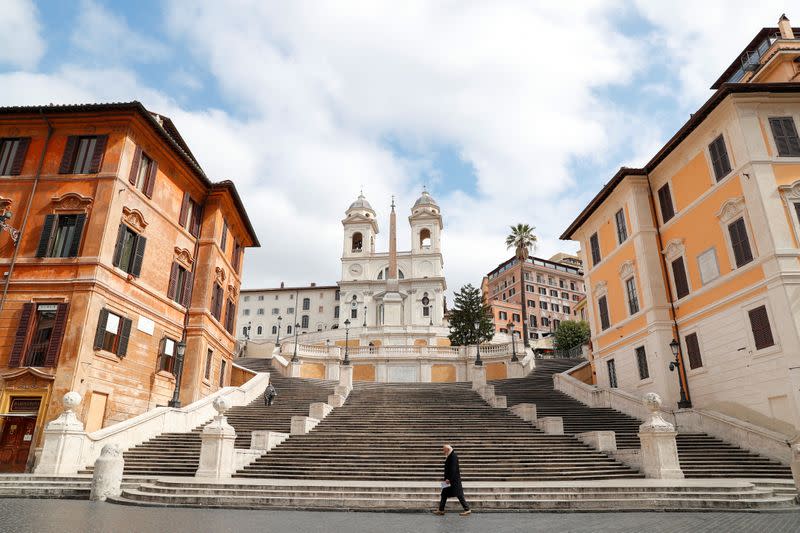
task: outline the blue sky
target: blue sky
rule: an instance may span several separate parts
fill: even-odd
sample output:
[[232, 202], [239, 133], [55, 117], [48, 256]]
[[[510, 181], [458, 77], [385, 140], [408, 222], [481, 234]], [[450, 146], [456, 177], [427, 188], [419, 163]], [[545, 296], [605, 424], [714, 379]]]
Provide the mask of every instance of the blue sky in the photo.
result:
[[[253, 287], [289, 283], [329, 283], [338, 280], [342, 214], [362, 186], [385, 226], [391, 194], [397, 195], [401, 214], [408, 209], [425, 184], [441, 205], [445, 219], [444, 250], [449, 289], [474, 282], [508, 256], [502, 241], [508, 226], [523, 221], [537, 226], [542, 256], [577, 247], [557, 240], [559, 234], [620, 165], [644, 164], [710, 95], [709, 86], [762, 26], [775, 25], [781, 12], [793, 17], [787, 2], [613, 2], [601, 0], [550, 3], [453, 1], [364, 2], [167, 1], [114, 2], [101, 0], [57, 1], [5, 0], [0, 23], [12, 30], [0, 36], [0, 99], [3, 105], [138, 100], [154, 111], [171, 116], [210, 176], [235, 180], [241, 191], [264, 247], [247, 253], [244, 284]], [[401, 230], [400, 247], [408, 246], [409, 236]]]

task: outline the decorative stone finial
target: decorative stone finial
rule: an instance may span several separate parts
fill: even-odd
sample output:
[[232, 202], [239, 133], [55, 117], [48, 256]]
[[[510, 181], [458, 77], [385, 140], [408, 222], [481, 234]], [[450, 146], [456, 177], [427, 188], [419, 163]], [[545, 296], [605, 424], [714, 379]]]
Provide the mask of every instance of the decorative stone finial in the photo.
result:
[[81, 397], [79, 393], [75, 391], [71, 391], [66, 393], [63, 397], [62, 402], [65, 412], [74, 412], [75, 408], [81, 403]]
[[230, 401], [226, 398], [221, 396], [213, 399], [212, 405], [217, 412], [220, 417], [230, 408]]
[[652, 413], [660, 410], [662, 404], [662, 400], [658, 394], [653, 392], [651, 392], [644, 395], [643, 400], [644, 403]]
[[662, 417], [661, 412], [662, 400], [658, 394], [651, 392], [644, 395], [643, 402], [650, 412], [649, 420], [640, 426], [640, 431], [645, 432], [671, 432], [675, 431], [674, 426]]

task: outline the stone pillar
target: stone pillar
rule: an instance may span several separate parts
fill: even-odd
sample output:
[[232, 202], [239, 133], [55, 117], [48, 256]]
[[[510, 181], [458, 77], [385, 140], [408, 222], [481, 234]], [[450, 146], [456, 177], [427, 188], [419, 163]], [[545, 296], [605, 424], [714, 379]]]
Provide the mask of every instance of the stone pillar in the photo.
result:
[[797, 500], [800, 502], [800, 442], [793, 444], [792, 446], [792, 450], [791, 469], [796, 488], [798, 492]]
[[309, 417], [320, 420], [324, 419], [333, 409], [331, 405], [321, 402], [315, 402], [310, 405], [309, 410]]
[[61, 415], [46, 425], [44, 432], [43, 447], [40, 461], [34, 473], [52, 475], [75, 474], [86, 465], [81, 463], [82, 452], [86, 437], [83, 424], [76, 418], [75, 407], [81, 403], [81, 397], [76, 391], [70, 391], [65, 394], [62, 401], [64, 409]]
[[302, 363], [299, 361], [295, 362], [290, 362], [289, 367], [289, 377], [297, 378], [301, 377], [301, 369]]
[[106, 444], [102, 449], [100, 457], [95, 462], [91, 487], [90, 500], [95, 501], [104, 501], [109, 497], [116, 497], [120, 495], [122, 491], [121, 486], [124, 467], [124, 461], [122, 452], [117, 444]]
[[537, 427], [545, 433], [552, 435], [564, 435], [563, 422], [563, 418], [551, 416], [552, 417], [544, 417], [537, 419]]
[[660, 410], [662, 402], [660, 397], [655, 393], [649, 393], [644, 396], [643, 401], [645, 405], [650, 411], [650, 417], [648, 421], [641, 425], [638, 435], [641, 443], [641, 454], [642, 470], [647, 478], [664, 479], [683, 479], [684, 475], [680, 467], [676, 442], [677, 433], [674, 426], [661, 417]]
[[343, 365], [340, 367], [339, 378], [339, 385], [345, 387], [349, 390], [351, 390], [353, 385], [353, 365]]
[[485, 385], [475, 390], [485, 401], [489, 402], [495, 395], [495, 390], [493, 385]]
[[328, 396], [327, 403], [333, 407], [340, 407], [344, 405], [346, 398], [345, 396], [338, 394], [333, 394]]
[[537, 409], [535, 404], [525, 403], [521, 404], [517, 404], [511, 407], [511, 411], [517, 416], [524, 420], [535, 424], [537, 419]]
[[478, 390], [486, 386], [486, 375], [484, 366], [477, 366], [473, 365], [471, 374], [472, 376], [472, 390]]
[[522, 362], [518, 361], [517, 362], [509, 361], [507, 365], [508, 378], [520, 378], [524, 377], [524, 370]]
[[291, 435], [300, 435], [309, 433], [319, 423], [319, 419], [305, 416], [292, 416], [291, 421]]
[[612, 453], [617, 452], [616, 437], [614, 431], [594, 431], [590, 432], [586, 432], [575, 435], [577, 439], [586, 444], [599, 451]]
[[213, 406], [218, 413], [210, 423], [203, 428], [201, 437], [202, 441], [199, 465], [195, 477], [222, 479], [230, 477], [236, 470], [236, 454], [234, 446], [236, 435], [234, 428], [228, 424], [224, 414], [230, 407], [229, 400], [223, 397], [217, 397], [213, 402]]
[[269, 451], [279, 445], [285, 440], [289, 438], [289, 434], [285, 433], [267, 430], [257, 430], [251, 432], [251, 444], [250, 449], [255, 450]]

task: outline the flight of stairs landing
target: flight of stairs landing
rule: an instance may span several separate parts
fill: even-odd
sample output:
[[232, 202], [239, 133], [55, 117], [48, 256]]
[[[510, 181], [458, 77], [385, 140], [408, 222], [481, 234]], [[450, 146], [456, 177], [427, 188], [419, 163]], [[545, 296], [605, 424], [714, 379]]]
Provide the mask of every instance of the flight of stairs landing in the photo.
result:
[[582, 480], [642, 477], [638, 472], [581, 443], [571, 436], [547, 435], [505, 409], [496, 409], [487, 405], [468, 383], [356, 383], [346, 403], [332, 412], [310, 434], [293, 436], [234, 475], [238, 478], [303, 479], [308, 480], [367, 480], [436, 481], [441, 479], [443, 464], [442, 445], [448, 443], [454, 446], [460, 458], [462, 477], [465, 481], [521, 481]]
[[[591, 431], [615, 431], [618, 449], [639, 448], [638, 430], [642, 421], [609, 408], [592, 408], [553, 388], [553, 374], [560, 373], [578, 364], [580, 360], [570, 359], [542, 359], [536, 361], [537, 366], [533, 372], [524, 378], [491, 381], [497, 395], [506, 395], [508, 408], [521, 403], [532, 403], [537, 405], [537, 417], [558, 416], [563, 418], [565, 433], [574, 434]], [[791, 472], [788, 466], [722, 441], [706, 434], [678, 432], [677, 441], [680, 464], [685, 476], [691, 478], [791, 478]]]
[[[278, 394], [272, 406], [266, 408], [262, 394], [248, 405], [231, 408], [226, 414], [228, 422], [236, 431], [235, 448], [249, 449], [251, 431], [256, 430], [271, 430], [289, 433], [292, 415], [308, 416], [310, 403], [327, 401], [328, 395], [333, 393], [336, 382], [323, 380], [284, 377], [270, 367], [270, 359], [236, 359], [237, 364], [256, 371], [271, 372], [270, 379]], [[202, 426], [187, 433], [164, 433], [131, 448], [122, 453], [125, 461], [124, 476], [194, 476], [199, 464]], [[93, 470], [89, 467], [80, 473], [89, 473]]]

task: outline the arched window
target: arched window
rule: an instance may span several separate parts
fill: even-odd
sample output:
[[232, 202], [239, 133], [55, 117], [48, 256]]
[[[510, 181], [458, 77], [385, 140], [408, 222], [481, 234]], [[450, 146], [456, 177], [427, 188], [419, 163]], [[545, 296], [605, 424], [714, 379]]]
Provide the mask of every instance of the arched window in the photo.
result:
[[430, 300], [426, 291], [423, 295], [422, 300], [423, 308], [423, 316], [426, 317], [430, 316]]
[[310, 308], [310, 299], [308, 298], [304, 298], [303, 300], [302, 309], [305, 310], [309, 310]]
[[289, 325], [287, 327], [287, 334], [291, 334], [292, 332], [292, 327], [293, 326]]
[[[379, 271], [377, 278], [379, 280], [388, 279], [388, 267], [385, 267], [383, 270]], [[398, 279], [404, 279], [404, 275], [403, 271], [398, 269]]]
[[257, 335], [262, 335], [263, 331], [263, 327], [262, 326], [258, 326], [257, 329]]
[[276, 334], [277, 334], [277, 326], [272, 325], [274, 326], [272, 326], [272, 331], [271, 331], [273, 335]]
[[358, 318], [358, 309], [357, 296], [353, 294], [351, 302], [351, 313], [350, 318], [354, 319]]
[[309, 316], [307, 315], [303, 315], [301, 321], [302, 319], [301, 327], [305, 329], [307, 329], [309, 326]]
[[420, 247], [425, 248], [430, 248], [431, 244], [431, 233], [429, 229], [423, 228], [420, 232]]
[[363, 248], [363, 235], [359, 232], [355, 232], [352, 237], [352, 252], [361, 252]]

